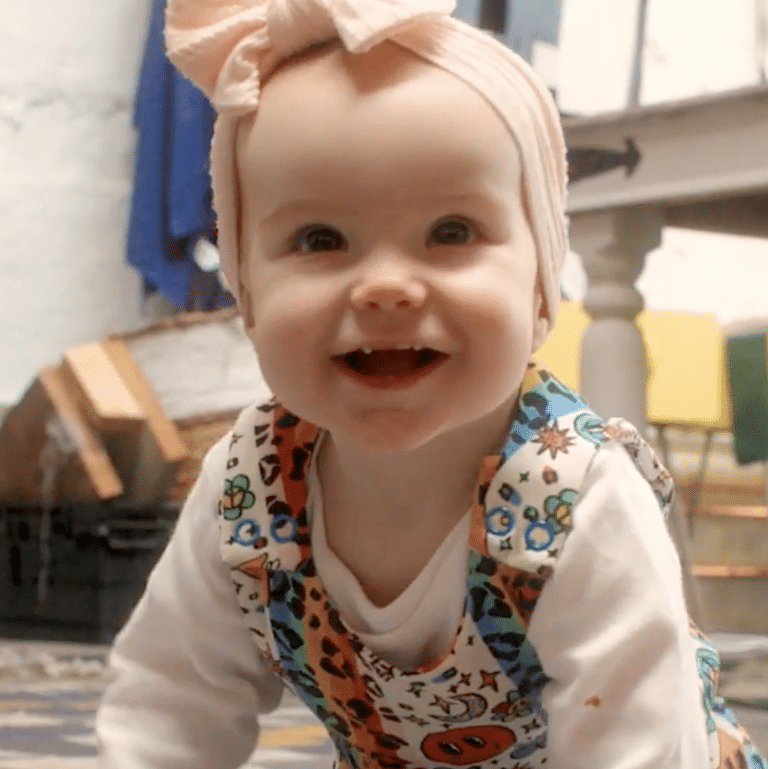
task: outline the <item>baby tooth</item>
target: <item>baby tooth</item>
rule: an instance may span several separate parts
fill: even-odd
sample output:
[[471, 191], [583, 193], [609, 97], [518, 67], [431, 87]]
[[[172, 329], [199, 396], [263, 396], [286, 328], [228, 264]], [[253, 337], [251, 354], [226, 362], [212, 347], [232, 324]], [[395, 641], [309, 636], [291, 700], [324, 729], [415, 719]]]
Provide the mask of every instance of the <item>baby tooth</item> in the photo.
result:
[[371, 354], [372, 352], [372, 348], [370, 347], [363, 347], [362, 350], [365, 354]]

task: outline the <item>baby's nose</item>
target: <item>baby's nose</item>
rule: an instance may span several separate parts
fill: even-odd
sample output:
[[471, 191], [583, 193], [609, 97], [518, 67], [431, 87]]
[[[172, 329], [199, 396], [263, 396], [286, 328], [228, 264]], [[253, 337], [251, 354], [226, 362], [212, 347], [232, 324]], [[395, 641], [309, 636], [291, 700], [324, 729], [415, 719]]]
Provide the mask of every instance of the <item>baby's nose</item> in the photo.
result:
[[359, 310], [371, 310], [392, 311], [414, 309], [422, 306], [426, 298], [426, 288], [423, 282], [412, 276], [403, 274], [397, 275], [371, 275], [358, 282], [352, 289], [351, 300], [354, 307]]

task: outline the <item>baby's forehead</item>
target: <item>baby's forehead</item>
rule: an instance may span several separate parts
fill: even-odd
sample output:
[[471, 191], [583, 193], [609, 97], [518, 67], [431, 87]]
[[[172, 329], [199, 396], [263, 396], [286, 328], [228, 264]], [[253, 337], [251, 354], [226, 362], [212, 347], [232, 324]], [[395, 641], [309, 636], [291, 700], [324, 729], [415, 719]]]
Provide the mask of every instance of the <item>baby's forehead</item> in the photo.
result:
[[389, 132], [413, 132], [426, 150], [432, 144], [451, 146], [480, 142], [492, 144], [499, 152], [518, 151], [516, 139], [492, 105], [474, 89], [459, 78], [392, 42], [386, 40], [366, 53], [350, 54], [337, 43], [326, 43], [287, 60], [267, 79], [262, 88], [259, 109], [251, 119], [242, 121], [237, 151], [270, 153], [292, 151], [298, 154], [324, 149], [342, 136], [348, 138], [347, 152], [364, 149], [361, 145], [387, 141]]
[[410, 192], [414, 201], [430, 202], [437, 195], [469, 196], [511, 202], [520, 196], [521, 160], [517, 146], [506, 124], [484, 98], [458, 78], [392, 43], [386, 42], [363, 54], [349, 54], [338, 46], [326, 46], [297, 57], [278, 70], [264, 86], [257, 116], [242, 130], [238, 143], [238, 167], [245, 204], [258, 213], [302, 199], [331, 199], [367, 201], [378, 206], [389, 196], [403, 197]]

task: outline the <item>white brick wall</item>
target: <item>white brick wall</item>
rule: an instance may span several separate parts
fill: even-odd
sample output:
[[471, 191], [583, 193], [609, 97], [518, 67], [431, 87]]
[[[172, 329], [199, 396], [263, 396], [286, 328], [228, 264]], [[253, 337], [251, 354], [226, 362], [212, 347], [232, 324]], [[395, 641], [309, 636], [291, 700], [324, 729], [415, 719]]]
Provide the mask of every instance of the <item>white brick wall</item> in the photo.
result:
[[58, 359], [64, 347], [141, 324], [139, 278], [124, 262], [124, 237], [133, 154], [132, 103], [146, 30], [149, 0], [72, 0], [56, 3], [45, 0], [12, 3], [4, 15], [0, 58], [0, 346], [0, 403], [14, 402], [40, 367]]

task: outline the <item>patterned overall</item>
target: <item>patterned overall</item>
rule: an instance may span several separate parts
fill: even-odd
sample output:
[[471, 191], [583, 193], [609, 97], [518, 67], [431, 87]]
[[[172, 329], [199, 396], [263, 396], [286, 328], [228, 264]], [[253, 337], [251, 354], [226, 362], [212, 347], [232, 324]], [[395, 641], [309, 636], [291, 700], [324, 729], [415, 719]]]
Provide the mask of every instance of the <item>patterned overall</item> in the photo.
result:
[[[417, 670], [401, 670], [374, 654], [348, 629], [318, 577], [312, 557], [307, 510], [307, 473], [319, 431], [273, 402], [245, 409], [234, 428], [220, 514], [222, 556], [229, 567], [247, 627], [268, 663], [323, 722], [337, 750], [338, 768], [430, 769], [489, 765], [502, 769], [543, 767], [547, 754], [547, 716], [540, 698], [547, 679], [526, 632], [544, 582], [552, 573], [571, 526], [571, 510], [588, 466], [605, 440], [620, 440], [653, 490], [664, 513], [672, 501], [672, 481], [635, 429], [615, 419], [603, 424], [574, 393], [544, 371], [532, 366], [525, 377], [520, 404], [501, 455], [486, 459], [480, 471], [475, 502], [470, 513], [469, 564], [465, 609], [451, 648], [440, 658]], [[734, 719], [715, 694], [719, 664], [715, 649], [701, 636], [696, 650], [708, 723], [712, 769], [768, 769]]]

